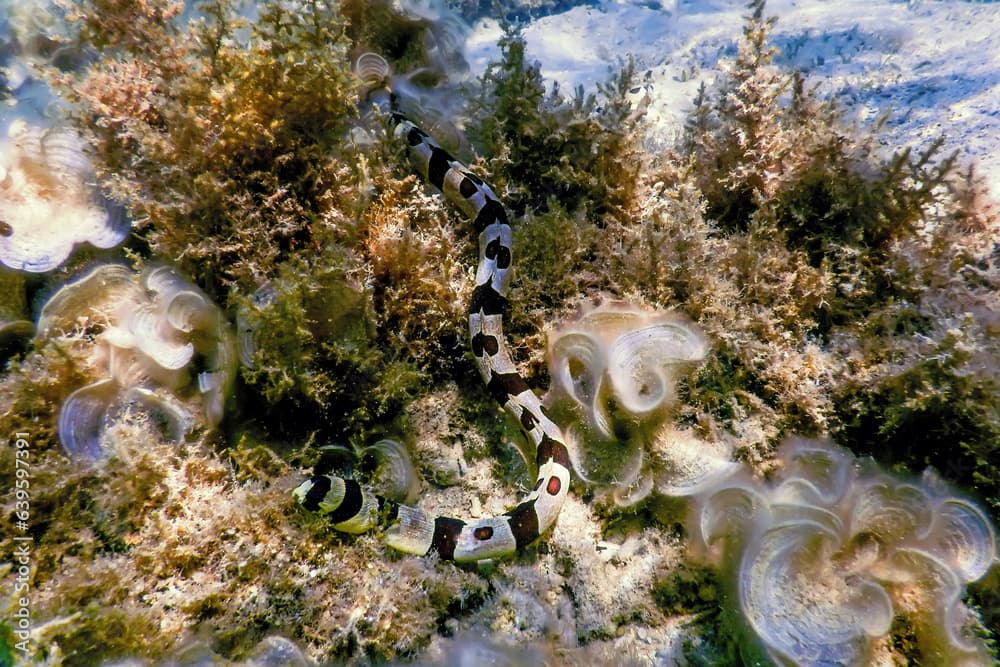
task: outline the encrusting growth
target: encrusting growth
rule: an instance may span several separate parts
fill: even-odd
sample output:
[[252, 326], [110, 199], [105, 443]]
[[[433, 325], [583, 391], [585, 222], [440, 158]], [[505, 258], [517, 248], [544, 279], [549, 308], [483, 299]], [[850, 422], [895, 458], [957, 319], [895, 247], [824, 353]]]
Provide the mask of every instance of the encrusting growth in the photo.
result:
[[[405, 141], [410, 160], [416, 170], [472, 219], [479, 236], [480, 256], [469, 312], [470, 341], [478, 367], [490, 393], [518, 422], [535, 445], [538, 474], [534, 489], [521, 503], [504, 515], [470, 522], [448, 517], [433, 517], [419, 509], [395, 503], [364, 490], [356, 481], [332, 475], [318, 475], [298, 486], [293, 493], [304, 508], [327, 515], [337, 530], [354, 534], [384, 526], [386, 543], [400, 551], [420, 555], [435, 553], [444, 559], [465, 562], [508, 556], [530, 544], [553, 525], [564, 503], [570, 480], [569, 457], [560, 428], [544, 413], [541, 403], [518, 372], [507, 349], [502, 327], [512, 258], [512, 231], [506, 212], [493, 190], [402, 114], [390, 111], [389, 116], [396, 138]], [[385, 88], [375, 90], [369, 97], [387, 111], [391, 108], [391, 93]]]

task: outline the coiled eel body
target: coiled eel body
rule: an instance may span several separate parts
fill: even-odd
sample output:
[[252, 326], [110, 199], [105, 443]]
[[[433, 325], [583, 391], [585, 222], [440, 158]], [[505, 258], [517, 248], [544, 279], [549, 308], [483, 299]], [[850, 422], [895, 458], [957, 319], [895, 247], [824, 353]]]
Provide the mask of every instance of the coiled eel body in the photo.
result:
[[553, 526], [564, 502], [570, 482], [569, 457], [560, 428], [546, 415], [539, 400], [516, 369], [506, 345], [502, 326], [512, 260], [512, 230], [505, 210], [492, 189], [402, 114], [391, 111], [388, 116], [396, 138], [406, 144], [408, 156], [417, 173], [437, 188], [471, 219], [479, 236], [480, 257], [468, 315], [472, 351], [488, 391], [519, 423], [536, 448], [538, 475], [533, 491], [505, 515], [470, 521], [442, 516], [432, 516], [418, 508], [401, 505], [373, 494], [353, 480], [331, 475], [318, 475], [300, 485], [292, 492], [306, 509], [326, 515], [338, 531], [357, 533], [382, 528], [386, 544], [405, 553], [420, 555], [435, 553], [442, 559], [469, 562], [510, 556], [533, 542]]

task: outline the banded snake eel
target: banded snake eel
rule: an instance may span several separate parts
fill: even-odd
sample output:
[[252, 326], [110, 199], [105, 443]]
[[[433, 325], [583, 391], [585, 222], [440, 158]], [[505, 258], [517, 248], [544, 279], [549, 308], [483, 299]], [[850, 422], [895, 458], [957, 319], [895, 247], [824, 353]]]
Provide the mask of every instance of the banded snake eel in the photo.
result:
[[[512, 230], [506, 211], [491, 188], [401, 113], [389, 110], [388, 119], [397, 140], [405, 143], [408, 156], [415, 170], [471, 219], [479, 238], [479, 261], [468, 315], [472, 352], [489, 393], [512, 415], [535, 446], [538, 474], [534, 489], [518, 505], [503, 515], [470, 521], [444, 516], [431, 516], [419, 508], [398, 504], [366, 490], [357, 481], [333, 475], [317, 475], [298, 486], [292, 493], [305, 509], [325, 515], [337, 531], [355, 534], [381, 528], [386, 545], [414, 556], [435, 553], [442, 559], [467, 562], [506, 557], [530, 545], [553, 526], [565, 500], [570, 481], [569, 456], [560, 428], [547, 416], [540, 401], [516, 369], [505, 342], [503, 323], [512, 259]], [[391, 93], [383, 87], [383, 108], [390, 107]]]

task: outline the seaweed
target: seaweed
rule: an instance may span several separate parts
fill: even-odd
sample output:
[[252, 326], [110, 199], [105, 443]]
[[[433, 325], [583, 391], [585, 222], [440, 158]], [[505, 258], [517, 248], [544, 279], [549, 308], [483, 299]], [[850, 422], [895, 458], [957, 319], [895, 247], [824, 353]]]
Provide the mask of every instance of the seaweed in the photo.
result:
[[831, 431], [841, 442], [849, 442], [857, 453], [874, 456], [887, 465], [900, 464], [913, 471], [932, 465], [948, 478], [977, 493], [989, 506], [995, 517], [1000, 515], [1000, 411], [1000, 390], [994, 377], [974, 371], [975, 342], [964, 330], [955, 328], [936, 339], [912, 364], [878, 376], [870, 381], [850, 380], [837, 388], [832, 397]]
[[270, 277], [280, 261], [322, 244], [325, 229], [344, 225], [338, 214], [337, 184], [344, 181], [345, 167], [335, 158], [348, 122], [355, 116], [355, 96], [337, 4], [326, 0], [304, 0], [294, 6], [276, 2], [264, 3], [252, 24], [241, 20], [231, 0], [211, 0], [201, 4], [195, 18], [185, 20], [180, 3], [97, 0], [76, 7], [80, 43], [98, 48], [101, 55], [79, 73], [63, 75], [60, 92], [74, 103], [73, 120], [90, 136], [98, 171], [106, 188], [126, 204], [153, 253], [174, 258], [181, 269], [217, 299], [226, 295], [226, 285], [252, 289], [260, 279]]
[[636, 70], [634, 61], [625, 62], [615, 78], [599, 87], [599, 95], [586, 95], [581, 87], [567, 100], [555, 84], [548, 93], [538, 65], [527, 60], [524, 38], [516, 24], [504, 23], [504, 34], [499, 41], [502, 61], [490, 65], [480, 81], [482, 92], [472, 109], [478, 121], [470, 134], [491, 158], [487, 161], [488, 171], [514, 214], [543, 213], [552, 209], [555, 203], [570, 216], [581, 210], [593, 224], [601, 224], [606, 216], [624, 216], [632, 202], [642, 160], [635, 141], [637, 123], [640, 116], [632, 106], [628, 94], [635, 86]]

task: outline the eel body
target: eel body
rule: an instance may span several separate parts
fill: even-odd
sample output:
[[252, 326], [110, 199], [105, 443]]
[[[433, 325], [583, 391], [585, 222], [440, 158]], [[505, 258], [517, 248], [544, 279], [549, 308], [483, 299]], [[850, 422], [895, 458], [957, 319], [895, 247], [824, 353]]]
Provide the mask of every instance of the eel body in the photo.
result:
[[472, 352], [490, 395], [512, 415], [535, 445], [538, 474], [533, 490], [514, 508], [500, 516], [469, 521], [445, 516], [432, 516], [418, 508], [402, 505], [380, 497], [350, 479], [331, 475], [318, 475], [297, 487], [293, 493], [306, 509], [325, 514], [337, 530], [354, 534], [381, 528], [387, 545], [400, 551], [418, 555], [437, 554], [441, 559], [469, 562], [510, 556], [533, 542], [553, 526], [564, 502], [570, 482], [569, 457], [560, 428], [545, 414], [541, 402], [515, 368], [502, 331], [512, 259], [512, 232], [507, 213], [492, 189], [403, 114], [390, 110], [388, 117], [396, 138], [405, 144], [411, 163], [420, 176], [439, 190], [471, 219], [479, 238], [479, 260], [474, 291], [470, 302], [469, 319]]

